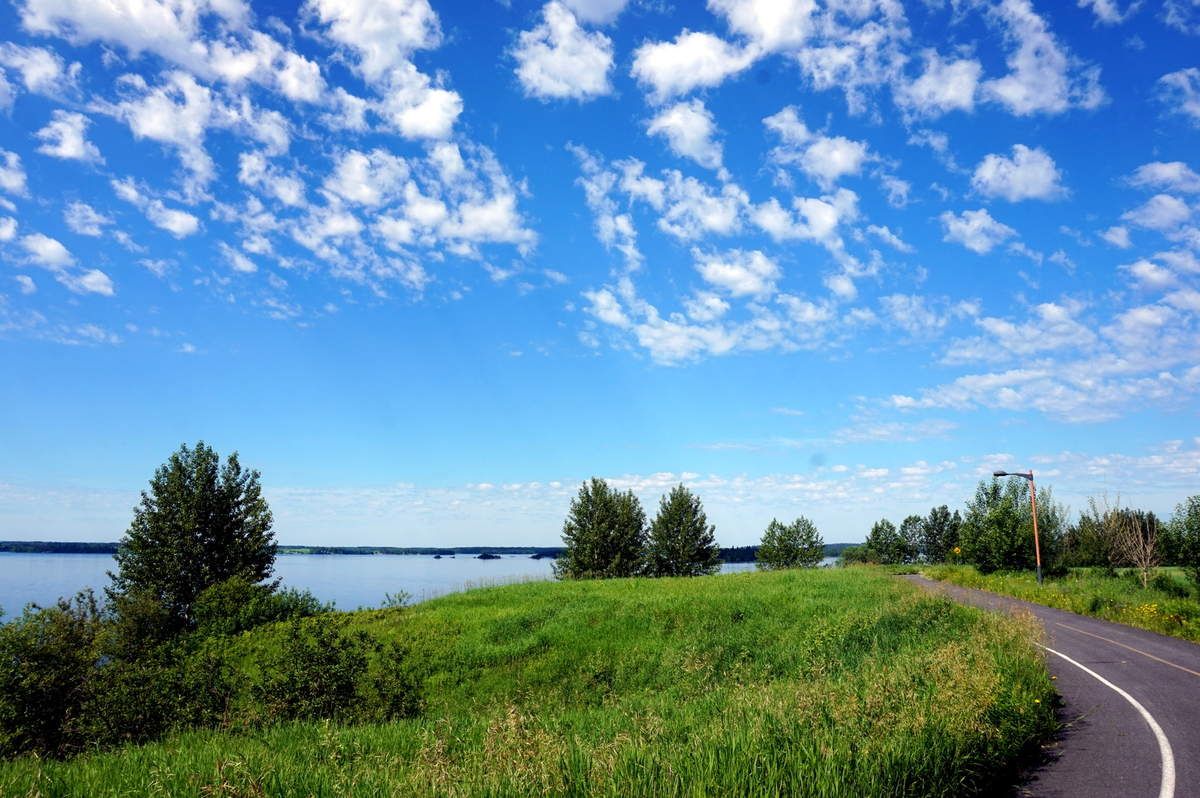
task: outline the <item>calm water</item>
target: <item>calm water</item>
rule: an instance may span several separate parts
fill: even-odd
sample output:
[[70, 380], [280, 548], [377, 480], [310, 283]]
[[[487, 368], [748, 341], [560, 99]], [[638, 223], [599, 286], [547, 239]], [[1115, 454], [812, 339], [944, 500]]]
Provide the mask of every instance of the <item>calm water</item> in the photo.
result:
[[[483, 561], [467, 555], [436, 560], [430, 556], [380, 555], [280, 555], [276, 562], [276, 575], [282, 578], [284, 586], [307, 589], [323, 601], [333, 601], [339, 609], [378, 606], [388, 593], [408, 592], [416, 601], [475, 587], [552, 578], [550, 559], [534, 560], [527, 555], [504, 556], [500, 559]], [[24, 605], [32, 601], [44, 605], [89, 586], [99, 591], [109, 583], [105, 572], [116, 568], [110, 555], [0, 553], [0, 606], [9, 618], [20, 613]], [[724, 564], [723, 573], [751, 570], [754, 564]]]

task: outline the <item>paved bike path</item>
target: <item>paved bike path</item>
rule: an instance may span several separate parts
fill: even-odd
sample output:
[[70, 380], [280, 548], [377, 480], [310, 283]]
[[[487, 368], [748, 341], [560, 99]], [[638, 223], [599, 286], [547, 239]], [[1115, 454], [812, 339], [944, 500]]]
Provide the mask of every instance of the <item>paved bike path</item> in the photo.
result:
[[1029, 774], [1018, 794], [1051, 798], [1200, 798], [1200, 645], [1117, 624], [978, 590], [908, 575], [910, 581], [968, 604], [999, 611], [1029, 611], [1041, 621], [1046, 631], [1047, 664], [1064, 703], [1059, 717], [1066, 727], [1048, 751], [1048, 761]]

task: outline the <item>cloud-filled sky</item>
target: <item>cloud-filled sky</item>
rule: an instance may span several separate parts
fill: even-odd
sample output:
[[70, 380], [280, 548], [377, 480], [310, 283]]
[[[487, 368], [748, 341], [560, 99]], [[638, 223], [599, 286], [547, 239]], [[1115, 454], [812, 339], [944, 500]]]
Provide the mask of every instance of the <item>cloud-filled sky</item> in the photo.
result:
[[648, 505], [679, 480], [699, 490], [723, 545], [754, 543], [770, 517], [811, 516], [829, 541], [861, 540], [874, 519], [961, 503], [993, 467], [1030, 468], [1072, 508], [1101, 491], [1164, 514], [1200, 486], [1200, 0], [708, 0], [707, 4], [630, 0], [453, 3], [436, 0], [307, 0], [299, 5], [232, 0], [0, 0], [0, 538], [116, 540], [140, 488], [178, 443], [202, 438], [261, 470], [282, 542], [407, 545], [553, 544], [578, 481], [596, 474], [637, 491]]

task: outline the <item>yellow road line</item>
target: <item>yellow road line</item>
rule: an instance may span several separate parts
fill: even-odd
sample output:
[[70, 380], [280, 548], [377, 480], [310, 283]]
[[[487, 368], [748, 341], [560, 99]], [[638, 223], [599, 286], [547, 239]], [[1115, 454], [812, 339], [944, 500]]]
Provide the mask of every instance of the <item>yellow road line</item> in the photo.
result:
[[1188, 668], [1166, 660], [1144, 651], [1109, 638], [1099, 635], [1059, 622], [1055, 622], [1056, 625], [1063, 627], [1082, 634], [1090, 636], [1121, 647], [1142, 655], [1148, 658], [1198, 677], [1200, 677], [1200, 672]]

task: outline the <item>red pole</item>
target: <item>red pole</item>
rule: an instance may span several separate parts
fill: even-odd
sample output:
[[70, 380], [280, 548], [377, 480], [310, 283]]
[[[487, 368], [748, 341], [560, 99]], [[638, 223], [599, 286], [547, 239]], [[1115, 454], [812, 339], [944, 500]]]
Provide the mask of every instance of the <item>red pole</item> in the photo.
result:
[[1035, 544], [1036, 570], [1038, 584], [1041, 585], [1043, 580], [1042, 574], [1038, 528], [1036, 497], [1036, 490], [1032, 468], [1028, 475], [1030, 487], [1033, 529]]

